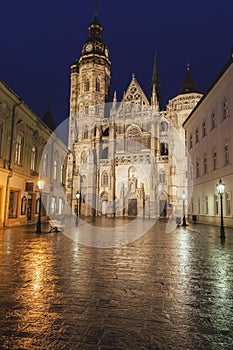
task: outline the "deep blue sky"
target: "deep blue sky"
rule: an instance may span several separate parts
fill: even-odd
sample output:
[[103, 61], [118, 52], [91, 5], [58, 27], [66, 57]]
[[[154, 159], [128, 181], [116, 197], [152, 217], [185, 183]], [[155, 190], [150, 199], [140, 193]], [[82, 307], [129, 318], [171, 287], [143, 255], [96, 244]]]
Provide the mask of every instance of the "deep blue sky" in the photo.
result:
[[[126, 89], [134, 72], [145, 93], [149, 94], [153, 64], [154, 52], [157, 51], [159, 75], [164, 106], [170, 98], [177, 94], [185, 75], [187, 62], [191, 63], [191, 73], [197, 85], [202, 91], [206, 90], [229, 58], [231, 48], [233, 44], [233, 0], [212, 1], [208, 0], [184, 1], [144, 0], [121, 0], [115, 1], [99, 0], [99, 18], [104, 28], [103, 37], [110, 50], [110, 57], [112, 64], [111, 95], [117, 90], [118, 101]], [[88, 35], [87, 28], [93, 18], [95, 0], [42, 0], [37, 2], [26, 0], [19, 1], [14, 0], [1, 3], [1, 13], [0, 30], [1, 34], [0, 55], [1, 64], [0, 69], [0, 76], [29, 106], [41, 118], [45, 112], [50, 100], [51, 110], [57, 125], [68, 117], [69, 99], [70, 65], [79, 57], [82, 46]]]

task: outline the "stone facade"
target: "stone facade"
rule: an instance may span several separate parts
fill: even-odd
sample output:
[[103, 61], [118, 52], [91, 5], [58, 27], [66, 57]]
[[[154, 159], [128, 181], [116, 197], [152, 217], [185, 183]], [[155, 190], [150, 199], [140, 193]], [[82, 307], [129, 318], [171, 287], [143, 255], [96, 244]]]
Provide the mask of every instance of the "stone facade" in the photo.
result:
[[[150, 98], [147, 97], [137, 80], [134, 73], [121, 101], [117, 103], [117, 96], [115, 92], [113, 102], [109, 103], [110, 77], [110, 70], [109, 49], [104, 43], [102, 37], [102, 27], [96, 16], [89, 27], [89, 37], [83, 46], [80, 58], [71, 67], [70, 109], [69, 132], [69, 154], [67, 164], [67, 180], [66, 187], [68, 204], [74, 209], [79, 204], [79, 211], [81, 215], [134, 216], [153, 218], [170, 216], [176, 208], [180, 207], [180, 194], [187, 186], [187, 161], [182, 123], [199, 100], [202, 95], [195, 90], [180, 91], [179, 95], [169, 102], [166, 110], [162, 112], [157, 69], [157, 63], [155, 59]], [[75, 195], [78, 191], [82, 196], [77, 204]]]
[[[4, 82], [0, 80], [0, 226], [10, 226], [24, 224], [37, 221], [38, 216], [40, 191], [37, 185], [37, 181], [42, 178], [45, 182], [45, 186], [42, 193], [42, 219], [45, 220], [48, 214], [54, 214], [61, 215], [65, 202], [63, 193], [65, 182], [65, 177], [66, 147], [63, 143]], [[53, 140], [53, 147], [48, 153], [44, 152], [48, 140]]]

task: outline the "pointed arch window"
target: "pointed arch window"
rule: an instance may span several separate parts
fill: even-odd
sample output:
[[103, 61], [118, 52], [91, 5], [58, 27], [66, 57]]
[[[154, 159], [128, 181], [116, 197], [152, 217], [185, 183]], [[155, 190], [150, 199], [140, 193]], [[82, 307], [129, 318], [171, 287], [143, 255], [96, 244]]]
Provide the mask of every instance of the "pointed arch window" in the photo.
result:
[[97, 115], [98, 116], [100, 112], [100, 107], [98, 101], [95, 105], [95, 115]]
[[85, 106], [85, 110], [84, 110], [86, 117], [89, 113], [89, 107], [87, 103]]
[[165, 156], [168, 155], [168, 143], [164, 142], [160, 143], [160, 154], [161, 156]]
[[162, 170], [161, 169], [159, 177], [160, 181], [160, 183], [165, 184], [166, 180], [165, 176], [165, 172], [166, 171]]
[[90, 83], [89, 79], [86, 79], [84, 82], [84, 92], [86, 92], [90, 90]]
[[130, 167], [128, 171], [128, 175], [129, 179], [133, 179], [136, 178], [136, 168], [134, 167]]
[[168, 130], [168, 123], [164, 121], [162, 121], [160, 125], [160, 131], [164, 132]]
[[88, 127], [87, 125], [84, 127], [83, 138], [86, 139], [88, 138]]
[[127, 135], [127, 151], [130, 152], [136, 152], [140, 151], [142, 147], [141, 132], [139, 128], [135, 126], [134, 126], [130, 128]]
[[102, 174], [102, 185], [108, 185], [108, 175], [106, 171], [105, 170]]
[[83, 152], [81, 158], [83, 164], [86, 164], [87, 162], [87, 156], [86, 152]]
[[100, 82], [99, 78], [96, 78], [96, 91], [98, 91], [99, 93], [100, 89]]

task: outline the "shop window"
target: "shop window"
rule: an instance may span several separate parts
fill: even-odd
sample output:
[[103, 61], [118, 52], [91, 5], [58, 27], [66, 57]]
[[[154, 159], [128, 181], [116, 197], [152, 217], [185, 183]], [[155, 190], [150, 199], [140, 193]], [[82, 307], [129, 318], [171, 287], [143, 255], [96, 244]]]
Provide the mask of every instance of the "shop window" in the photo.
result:
[[19, 191], [10, 191], [9, 207], [9, 211], [8, 216], [10, 218], [16, 218], [17, 216], [18, 205], [18, 201]]

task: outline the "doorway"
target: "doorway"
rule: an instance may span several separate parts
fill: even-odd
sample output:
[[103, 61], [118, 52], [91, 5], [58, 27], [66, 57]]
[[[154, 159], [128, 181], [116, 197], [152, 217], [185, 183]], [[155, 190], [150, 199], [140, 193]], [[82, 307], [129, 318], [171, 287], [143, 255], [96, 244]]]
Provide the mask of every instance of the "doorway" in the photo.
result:
[[128, 216], [137, 216], [137, 199], [129, 199], [128, 206]]
[[28, 196], [27, 212], [27, 220], [30, 221], [31, 221], [32, 217], [32, 196], [30, 193]]

